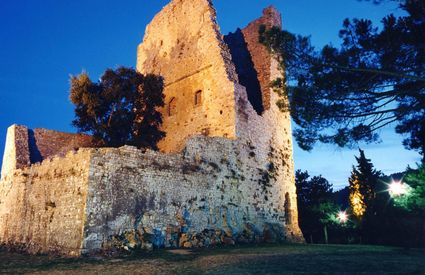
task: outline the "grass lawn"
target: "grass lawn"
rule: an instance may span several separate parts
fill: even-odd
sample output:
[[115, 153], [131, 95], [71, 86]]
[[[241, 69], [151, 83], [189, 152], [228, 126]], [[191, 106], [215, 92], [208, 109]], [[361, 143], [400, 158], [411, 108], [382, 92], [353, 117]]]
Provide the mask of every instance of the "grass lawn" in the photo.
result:
[[88, 258], [72, 259], [54, 258], [46, 256], [31, 256], [12, 253], [0, 249], [0, 273], [52, 273], [85, 274], [89, 273], [128, 274], [197, 274], [201, 273], [214, 274], [300, 274], [305, 273], [323, 274], [327, 273], [338, 274], [344, 273], [365, 274], [425, 274], [425, 250], [375, 246], [331, 245], [298, 245], [286, 244], [281, 245], [239, 246], [224, 248], [193, 250], [168, 250], [156, 251], [151, 253], [117, 258]]

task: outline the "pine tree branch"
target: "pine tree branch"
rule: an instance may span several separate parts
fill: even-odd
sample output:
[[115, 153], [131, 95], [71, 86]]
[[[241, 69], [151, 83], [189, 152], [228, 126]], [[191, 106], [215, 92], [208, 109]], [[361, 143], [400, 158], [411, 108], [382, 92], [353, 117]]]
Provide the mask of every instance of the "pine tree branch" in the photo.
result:
[[411, 79], [416, 81], [425, 82], [425, 78], [420, 77], [416, 76], [399, 73], [386, 71], [374, 69], [360, 68], [353, 68], [342, 66], [334, 65], [326, 63], [321, 63], [323, 64], [316, 64], [318, 65], [325, 66], [342, 70], [356, 72], [370, 73], [382, 75], [391, 76], [404, 79]]
[[337, 116], [335, 117], [344, 118], [355, 118], [366, 117], [374, 115], [389, 113], [395, 112], [396, 111], [400, 109], [396, 108], [395, 109], [391, 109], [380, 111], [370, 112], [358, 114], [352, 115], [347, 115]]

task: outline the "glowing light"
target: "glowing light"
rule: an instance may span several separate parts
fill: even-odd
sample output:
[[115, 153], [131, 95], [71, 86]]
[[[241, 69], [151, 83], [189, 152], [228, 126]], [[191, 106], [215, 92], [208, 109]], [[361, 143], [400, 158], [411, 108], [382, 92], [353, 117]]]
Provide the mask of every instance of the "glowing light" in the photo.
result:
[[353, 214], [358, 218], [361, 218], [365, 212], [366, 211], [366, 207], [363, 201], [363, 197], [359, 190], [358, 186], [353, 187], [354, 191], [350, 192], [349, 199]]
[[344, 223], [348, 221], [348, 214], [344, 211], [340, 211], [337, 215], [338, 220], [342, 223]]
[[400, 181], [395, 181], [393, 180], [389, 186], [389, 192], [392, 197], [395, 197], [407, 194], [408, 189], [408, 185]]

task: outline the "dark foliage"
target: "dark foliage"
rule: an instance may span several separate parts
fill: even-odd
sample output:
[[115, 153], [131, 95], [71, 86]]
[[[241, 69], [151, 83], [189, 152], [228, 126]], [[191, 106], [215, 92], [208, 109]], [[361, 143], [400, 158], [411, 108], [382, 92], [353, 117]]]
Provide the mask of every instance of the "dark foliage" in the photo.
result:
[[[425, 149], [425, 0], [411, 0], [399, 5], [408, 15], [398, 18], [390, 14], [382, 20], [383, 28], [377, 29], [370, 20], [346, 19], [340, 32], [342, 43], [338, 48], [328, 44], [318, 51], [310, 43], [309, 38], [295, 35], [277, 28], [268, 29], [260, 28], [260, 39], [280, 61], [281, 69], [286, 72], [286, 79], [278, 79], [272, 84], [281, 97], [289, 96], [290, 102], [290, 109], [283, 99], [276, 104], [283, 110], [290, 110], [293, 119], [298, 126], [293, 135], [302, 149], [311, 150], [316, 142], [332, 143], [341, 146], [352, 146], [361, 141], [368, 142], [379, 142], [378, 130], [388, 125], [397, 123], [396, 132], [408, 136], [403, 143], [407, 149], [417, 150], [423, 156]], [[283, 88], [286, 81], [289, 85], [288, 89]]]
[[319, 204], [327, 201], [330, 199], [332, 192], [332, 186], [326, 179], [321, 176], [315, 176], [311, 178], [307, 171], [296, 170], [296, 183], [298, 200], [304, 204], [309, 205]]
[[393, 179], [390, 177], [382, 177], [378, 183], [376, 198], [373, 203], [373, 211], [367, 211], [360, 228], [364, 243], [372, 244], [387, 245], [410, 247], [425, 247], [425, 214], [423, 205], [421, 209], [415, 208], [410, 209], [402, 207], [396, 203], [396, 199], [390, 197], [388, 190], [388, 185]]
[[349, 187], [346, 187], [342, 189], [334, 192], [332, 197], [332, 201], [342, 209], [347, 209], [350, 207], [349, 204]]
[[107, 69], [98, 83], [93, 83], [86, 73], [71, 77], [70, 99], [75, 106], [75, 118], [72, 123], [79, 131], [92, 134], [101, 146], [107, 146], [118, 147], [126, 144], [146, 148], [157, 149], [157, 142], [166, 135], [159, 128], [162, 122], [162, 115], [156, 108], [164, 106], [163, 81], [161, 77], [153, 75], [143, 75], [130, 68], [121, 67], [115, 70]]
[[[310, 178], [308, 172], [296, 171], [296, 183], [298, 200], [299, 224], [307, 242], [316, 243], [324, 243], [327, 235], [330, 243], [356, 243], [386, 245], [409, 247], [425, 247], [425, 168], [423, 164], [417, 169], [408, 168], [406, 172], [385, 176], [375, 169], [371, 161], [365, 157], [364, 151], [360, 150], [360, 156], [356, 158], [357, 164], [353, 169], [349, 187], [333, 193], [330, 184], [322, 176]], [[409, 193], [392, 198], [389, 193], [389, 184], [394, 180], [401, 180], [409, 186]], [[337, 211], [346, 210], [349, 203], [351, 209], [348, 222], [342, 223], [335, 219]], [[360, 208], [353, 205], [353, 193], [359, 193], [360, 202]], [[360, 215], [354, 212], [364, 208]]]
[[[353, 170], [352, 176], [350, 179], [350, 197], [351, 207], [354, 213], [355, 207], [352, 202], [352, 192], [361, 192], [365, 211], [362, 215], [357, 216], [357, 229], [362, 243], [386, 245], [393, 245], [411, 247], [425, 246], [425, 215], [423, 194], [424, 196], [425, 191], [423, 180], [425, 174], [423, 168], [416, 170], [408, 169], [404, 175], [399, 173], [389, 177], [383, 175], [374, 169], [370, 160], [365, 157], [364, 152], [360, 149], [360, 156], [356, 157], [357, 165]], [[398, 198], [391, 198], [389, 192], [389, 184], [394, 180], [400, 180], [408, 184], [412, 189], [409, 193]]]
[[321, 176], [315, 176], [311, 178], [307, 171], [302, 172], [301, 170], [297, 170], [295, 174], [295, 180], [297, 192], [298, 214], [300, 227], [306, 240], [311, 243], [316, 242], [325, 242], [323, 231], [324, 226], [327, 226], [328, 222], [328, 214], [335, 212], [337, 212], [336, 205], [331, 202], [332, 194], [332, 186], [326, 179]]

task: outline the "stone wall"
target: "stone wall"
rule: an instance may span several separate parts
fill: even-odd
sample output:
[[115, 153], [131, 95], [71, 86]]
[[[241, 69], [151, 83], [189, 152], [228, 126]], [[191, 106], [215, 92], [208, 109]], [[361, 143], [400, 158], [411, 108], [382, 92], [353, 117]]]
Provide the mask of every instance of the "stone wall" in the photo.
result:
[[[293, 151], [291, 123], [289, 112], [283, 112], [277, 107], [276, 102], [282, 99], [270, 89], [270, 82], [282, 76], [276, 60], [272, 58], [265, 46], [259, 43], [259, 27], [264, 24], [267, 28], [276, 27], [281, 28], [281, 15], [275, 8], [270, 7], [263, 10], [262, 17], [249, 23], [247, 27], [230, 35], [225, 39], [230, 45], [231, 52], [236, 64], [241, 57], [243, 69], [238, 69], [238, 64], [236, 68], [240, 79], [246, 79], [248, 75], [255, 72], [259, 85], [263, 108], [262, 112], [254, 108], [252, 97], [253, 88], [235, 84], [236, 106], [236, 130], [239, 141], [249, 144], [253, 147], [257, 158], [264, 163], [270, 158], [279, 160], [274, 167], [276, 180], [274, 192], [282, 194], [289, 199], [290, 205], [288, 214], [291, 218], [291, 224], [288, 228], [297, 234], [301, 234], [298, 225], [298, 215], [294, 173]], [[281, 203], [288, 201], [281, 197]], [[241, 49], [246, 54], [240, 54]]]
[[274, 80], [271, 74], [273, 58], [266, 47], [259, 42], [259, 28], [263, 25], [267, 28], [275, 27], [282, 28], [281, 15], [274, 7], [269, 7], [263, 10], [263, 15], [257, 19], [248, 24], [248, 26], [242, 29], [237, 29], [234, 33], [230, 33], [223, 38], [228, 45], [235, 65], [239, 80], [239, 84], [243, 85], [246, 89], [248, 97], [250, 103], [259, 115], [270, 108], [273, 104], [271, 96], [270, 82]]
[[28, 130], [25, 126], [13, 125], [8, 128], [7, 132], [5, 148], [3, 158], [1, 173], [1, 177], [3, 178], [7, 175], [13, 173], [15, 169], [20, 169], [26, 167], [30, 165], [30, 160], [28, 138]]
[[253, 63], [251, 53], [248, 49], [247, 44], [242, 32], [239, 28], [235, 33], [230, 33], [223, 38], [229, 47], [230, 52], [232, 56], [232, 60], [235, 65], [236, 73], [238, 74], [239, 84], [243, 85], [246, 89], [248, 99], [250, 103], [256, 111], [260, 116], [264, 111], [263, 100], [262, 95], [262, 91], [258, 77], [258, 73]]
[[55, 156], [63, 156], [68, 152], [83, 147], [94, 147], [95, 145], [92, 137], [84, 134], [76, 134], [66, 133], [39, 128], [33, 130], [26, 127], [27, 126], [13, 125], [8, 128], [6, 140], [6, 144], [3, 159], [2, 173], [1, 174], [3, 178], [14, 172], [15, 169], [22, 169], [36, 163]]
[[[226, 45], [223, 41], [216, 20], [216, 14], [209, 0], [173, 0], [158, 14], [146, 28], [144, 40], [138, 47], [137, 69], [141, 72], [158, 74], [164, 77], [166, 86], [165, 85], [166, 106], [161, 110], [164, 121], [162, 126], [164, 131], [170, 134], [158, 144], [163, 152], [177, 152], [184, 148], [185, 140], [192, 135], [201, 135], [235, 138], [235, 103], [233, 85], [238, 80]], [[195, 94], [201, 90], [201, 101], [195, 103]]]
[[297, 202], [286, 195], [287, 191], [277, 181], [281, 178], [278, 171], [282, 164], [282, 156], [277, 153], [271, 154], [264, 161], [255, 156], [255, 149], [251, 145], [222, 138], [196, 137], [189, 140], [185, 150], [180, 154], [168, 155], [150, 151], [144, 153], [132, 147], [124, 147], [117, 149], [101, 149], [94, 152], [91, 163], [88, 198], [86, 213], [87, 218], [84, 243], [85, 252], [115, 248], [189, 247], [199, 247], [223, 244], [288, 241], [302, 241], [295, 214], [289, 206]]
[[288, 241], [302, 241], [295, 214], [291, 206], [297, 203], [289, 194], [285, 185], [280, 184], [280, 171], [284, 160], [282, 155], [272, 150], [265, 159], [255, 153], [259, 150], [249, 143], [221, 138], [214, 138], [198, 136], [190, 139], [182, 153], [172, 155], [149, 151], [144, 152], [133, 147], [90, 149], [81, 149], [77, 152], [70, 152], [63, 158], [54, 158], [21, 170], [16, 170], [14, 175], [0, 181], [0, 242], [10, 246], [20, 247], [29, 252], [54, 252], [67, 255], [77, 255], [115, 249], [146, 249], [166, 247], [198, 247], [224, 244]]
[[79, 256], [82, 246], [82, 237], [85, 218], [85, 209], [89, 171], [90, 150], [84, 149], [76, 153], [70, 152], [63, 158], [54, 158], [50, 160], [46, 160], [41, 164], [35, 164], [30, 167], [17, 170], [12, 174], [0, 181], [0, 244], [19, 249], [32, 253], [56, 253], [66, 255]]
[[270, 7], [263, 10], [263, 16], [247, 25], [242, 31], [245, 40], [247, 44], [247, 47], [251, 55], [255, 70], [257, 71], [262, 93], [263, 105], [264, 109], [268, 110], [272, 104], [271, 97], [270, 81], [273, 80], [271, 73], [272, 66], [272, 58], [265, 46], [259, 43], [259, 29], [261, 25], [265, 25], [268, 28], [275, 27], [282, 28], [281, 15], [274, 7]]
[[94, 142], [92, 137], [88, 135], [82, 134], [77, 134], [67, 133], [39, 128], [33, 130], [29, 130], [30, 136], [31, 163], [35, 163], [54, 156], [64, 156], [68, 152], [79, 148], [94, 147]]

